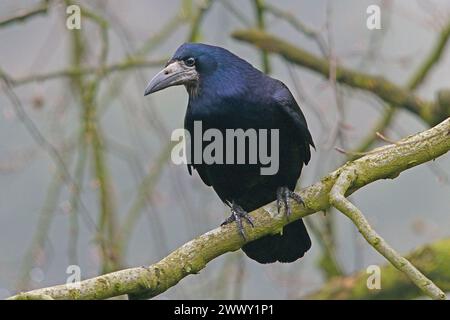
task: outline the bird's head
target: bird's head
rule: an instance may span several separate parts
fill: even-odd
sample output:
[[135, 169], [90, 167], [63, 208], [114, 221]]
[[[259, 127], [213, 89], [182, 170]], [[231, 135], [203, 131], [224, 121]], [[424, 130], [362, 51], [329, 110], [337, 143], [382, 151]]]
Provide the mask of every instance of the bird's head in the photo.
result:
[[[145, 89], [145, 95], [153, 93], [172, 86], [184, 85], [191, 96], [197, 95], [201, 82], [211, 82], [224, 84], [226, 78], [230, 78], [230, 73], [238, 74], [244, 68], [250, 65], [246, 62], [224, 48], [198, 43], [185, 43], [178, 48], [173, 56], [167, 63], [164, 69], [154, 76]], [[236, 77], [232, 80], [236, 82]]]

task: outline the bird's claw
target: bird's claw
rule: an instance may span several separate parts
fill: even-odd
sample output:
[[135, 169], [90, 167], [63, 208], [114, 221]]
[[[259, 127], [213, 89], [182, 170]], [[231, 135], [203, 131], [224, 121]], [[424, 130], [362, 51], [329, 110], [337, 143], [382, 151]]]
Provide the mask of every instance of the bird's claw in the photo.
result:
[[282, 204], [284, 204], [285, 212], [285, 213], [288, 218], [291, 214], [291, 206], [288, 199], [292, 199], [298, 203], [304, 206], [305, 204], [303, 200], [300, 195], [290, 190], [286, 187], [279, 187], [277, 190], [277, 198], [276, 202], [277, 208], [278, 213], [280, 213]]
[[243, 238], [245, 240], [247, 239], [246, 238], [243, 226], [242, 219], [246, 220], [253, 228], [254, 224], [253, 220], [249, 214], [241, 207], [233, 202], [232, 206], [231, 207], [231, 214], [221, 225], [221, 226], [234, 222], [237, 224], [239, 232]]

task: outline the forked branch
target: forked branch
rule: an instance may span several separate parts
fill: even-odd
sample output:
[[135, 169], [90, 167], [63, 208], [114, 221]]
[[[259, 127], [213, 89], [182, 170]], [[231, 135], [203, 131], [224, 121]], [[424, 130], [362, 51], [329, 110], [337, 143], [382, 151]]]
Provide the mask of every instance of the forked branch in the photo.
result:
[[345, 194], [357, 178], [358, 167], [354, 164], [351, 164], [341, 172], [337, 180], [330, 193], [330, 204], [346, 215], [352, 221], [369, 244], [388, 260], [391, 264], [401, 271], [418, 287], [426, 294], [434, 299], [445, 299], [445, 293], [441, 290], [406, 259], [394, 250], [370, 225], [360, 210], [345, 197]]

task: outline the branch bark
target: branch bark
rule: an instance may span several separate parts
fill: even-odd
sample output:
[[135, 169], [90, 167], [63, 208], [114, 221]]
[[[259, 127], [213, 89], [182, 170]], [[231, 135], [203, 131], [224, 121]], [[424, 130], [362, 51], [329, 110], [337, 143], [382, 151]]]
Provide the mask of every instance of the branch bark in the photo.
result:
[[[14, 296], [9, 299], [27, 299], [39, 297], [58, 299], [103, 299], [125, 294], [141, 297], [153, 297], [165, 291], [190, 274], [196, 274], [205, 267], [208, 262], [227, 252], [238, 250], [245, 243], [234, 224], [230, 224], [213, 230], [194, 239], [179, 248], [160, 261], [147, 267], [140, 267], [127, 269], [99, 276], [70, 285], [62, 285], [35, 290]], [[305, 203], [305, 207], [294, 203], [290, 222], [282, 215], [278, 215], [275, 204], [270, 204], [251, 213], [254, 219], [255, 227], [244, 227], [249, 242], [265, 235], [279, 231], [283, 226], [292, 221], [330, 208], [330, 193], [340, 175], [350, 165], [358, 166], [358, 174], [344, 196], [348, 196], [368, 184], [381, 179], [394, 178], [404, 171], [408, 169], [441, 156], [450, 150], [450, 117], [436, 126], [423, 132], [408, 137], [396, 143], [375, 149], [366, 155], [339, 168], [326, 176], [320, 181], [304, 189], [299, 191]]]

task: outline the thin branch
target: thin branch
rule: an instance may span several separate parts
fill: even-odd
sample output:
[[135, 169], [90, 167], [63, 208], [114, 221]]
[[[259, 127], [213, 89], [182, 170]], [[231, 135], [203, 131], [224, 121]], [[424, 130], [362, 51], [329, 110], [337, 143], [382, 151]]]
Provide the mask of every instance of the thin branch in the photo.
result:
[[71, 197], [69, 203], [69, 213], [70, 219], [69, 234], [68, 255], [69, 263], [74, 265], [78, 263], [78, 256], [77, 251], [79, 228], [78, 220], [79, 216], [78, 215], [79, 205], [81, 194], [81, 188], [83, 184], [84, 180], [84, 173], [86, 165], [87, 155], [87, 146], [85, 137], [84, 132], [81, 132], [79, 142], [78, 158], [76, 164], [74, 178], [78, 187], [77, 189], [71, 190]]
[[349, 218], [355, 224], [359, 231], [371, 246], [373, 247], [389, 261], [393, 265], [402, 272], [426, 294], [434, 299], [445, 299], [445, 293], [440, 290], [436, 285], [411, 264], [408, 260], [404, 258], [391, 247], [370, 225], [360, 210], [348, 200], [346, 199], [345, 195], [347, 191], [352, 185], [357, 178], [359, 173], [359, 168], [355, 165], [348, 165], [340, 174], [330, 193], [330, 203]]
[[189, 42], [196, 42], [200, 40], [200, 31], [201, 25], [207, 12], [208, 12], [212, 5], [214, 1], [215, 0], [206, 0], [199, 4], [199, 5], [197, 13], [193, 16], [192, 22], [191, 24], [191, 28], [189, 32], [188, 39]]
[[[264, 32], [266, 28], [265, 18], [264, 15], [265, 13], [264, 0], [253, 0], [253, 2], [257, 23], [257, 28], [262, 31]], [[261, 60], [263, 68], [264, 73], [269, 74], [271, 69], [270, 64], [268, 53], [265, 49], [261, 50]]]
[[[196, 274], [205, 267], [207, 263], [224, 253], [237, 250], [243, 246], [245, 242], [239, 233], [235, 224], [230, 224], [215, 229], [192, 240], [176, 250], [160, 261], [147, 267], [139, 267], [122, 270], [82, 281], [76, 284], [55, 286], [31, 291], [14, 296], [9, 299], [26, 299], [44, 295], [57, 299], [104, 299], [125, 294], [140, 298], [153, 297], [165, 291], [190, 274]], [[276, 206], [272, 203], [251, 213], [255, 223], [255, 227], [244, 226], [248, 241], [252, 241], [265, 235], [277, 232], [285, 225], [295, 220], [317, 212], [324, 211], [330, 207], [330, 193], [340, 176], [351, 164], [358, 168], [358, 175], [354, 177], [353, 185], [345, 192], [347, 196], [366, 185], [377, 180], [396, 177], [403, 171], [436, 158], [450, 151], [450, 117], [432, 129], [408, 137], [393, 145], [389, 145], [376, 149], [371, 153], [344, 166], [327, 175], [320, 181], [298, 192], [304, 200], [305, 206], [292, 203], [293, 209], [289, 221], [282, 215], [277, 214]]]
[[[71, 189], [78, 188], [66, 165], [64, 160], [58, 149], [44, 136], [35, 123], [28, 115], [21, 101], [15, 92], [10, 79], [1, 69], [0, 72], [0, 77], [5, 84], [5, 91], [8, 97], [15, 109], [16, 114], [37, 144], [45, 150], [55, 163], [58, 168], [63, 174], [63, 180]], [[85, 215], [88, 223], [95, 228], [95, 224], [91, 219], [89, 215]], [[80, 201], [80, 205], [84, 212], [88, 213], [88, 210], [84, 203]]]
[[285, 11], [276, 7], [276, 6], [269, 4], [265, 4], [264, 9], [268, 12], [279, 18], [284, 20], [290, 24], [293, 28], [307, 37], [313, 40], [317, 45], [322, 55], [325, 57], [328, 55], [328, 49], [325, 40], [319, 32], [304, 24], [304, 23], [297, 19], [295, 15], [288, 11]]
[[[435, 45], [408, 82], [407, 88], [414, 92], [425, 80], [432, 69], [440, 60], [444, 52], [450, 37], [450, 21], [440, 33], [437, 41]], [[383, 133], [388, 128], [395, 116], [397, 110], [389, 104], [385, 106], [385, 110], [382, 116], [375, 125], [368, 135], [364, 138], [356, 149], [359, 152], [363, 152], [369, 149], [373, 144], [377, 137], [374, 133], [378, 132]], [[444, 110], [446, 109], [440, 108], [438, 110]], [[356, 159], [353, 157], [349, 159]]]
[[360, 141], [358, 146], [355, 149], [355, 151], [349, 153], [347, 160], [354, 160], [358, 158], [371, 148], [373, 144], [377, 138], [376, 132], [384, 132], [394, 118], [396, 112], [396, 108], [392, 107], [391, 105], [387, 104], [383, 113], [381, 117], [370, 131], [370, 133]]
[[0, 21], [0, 28], [3, 27], [7, 26], [14, 23], [23, 22], [33, 17], [47, 13], [49, 8], [49, 0], [45, 0], [38, 6], [37, 7], [30, 10], [21, 12], [18, 14]]
[[435, 45], [431, 51], [415, 73], [407, 85], [407, 87], [413, 90], [417, 88], [421, 83], [423, 83], [430, 71], [437, 62], [439, 62], [444, 52], [450, 38], [450, 20], [445, 27], [441, 31]]
[[[306, 296], [307, 299], [338, 299], [342, 300], [353, 299], [413, 299], [418, 298], [424, 294], [411, 281], [390, 264], [380, 266], [380, 274], [382, 278], [381, 288], [379, 290], [369, 289], [367, 286], [368, 274], [366, 270], [362, 270], [352, 275], [330, 279], [325, 285], [315, 292]], [[448, 253], [450, 252], [450, 237], [420, 247], [414, 250], [406, 256], [409, 261], [425, 273], [432, 275], [437, 285], [444, 291], [450, 291], [450, 257]]]
[[317, 265], [320, 266], [322, 276], [326, 279], [333, 278], [337, 276], [342, 276], [344, 273], [341, 266], [338, 261], [336, 255], [335, 244], [333, 241], [334, 232], [330, 232], [330, 223], [332, 219], [329, 219], [330, 215], [327, 215], [327, 219], [322, 223], [316, 223], [312, 218], [308, 218], [303, 221], [306, 223], [307, 228], [314, 236], [321, 250], [321, 254], [317, 260]]
[[[118, 254], [118, 245], [116, 229], [115, 212], [115, 204], [112, 185], [108, 167], [105, 159], [103, 135], [101, 129], [97, 113], [96, 95], [103, 65], [101, 63], [95, 73], [96, 77], [91, 80], [86, 79], [83, 74], [75, 75], [71, 78], [73, 87], [80, 97], [80, 102], [83, 110], [80, 112], [81, 120], [81, 129], [84, 136], [87, 149], [92, 151], [95, 180], [98, 187], [99, 213], [98, 241], [102, 256], [102, 272], [109, 272], [121, 268], [121, 258]], [[86, 53], [86, 44], [82, 30], [75, 30], [72, 34], [72, 59], [74, 68], [80, 68]], [[101, 54], [106, 60], [108, 45], [107, 35], [101, 48]], [[98, 21], [102, 21], [101, 17], [94, 18], [92, 13], [90, 18]], [[99, 22], [101, 29], [104, 29], [104, 23]], [[71, 0], [66, 0], [67, 5], [71, 3]]]
[[[100, 72], [98, 66], [93, 67], [84, 67], [76, 68], [70, 67], [66, 69], [47, 73], [32, 75], [16, 79], [10, 79], [11, 85], [14, 86], [18, 86], [33, 82], [38, 82], [47, 80], [67, 77], [68, 78], [84, 75], [96, 74]], [[116, 71], [123, 71], [138, 68], [145, 68], [160, 67], [166, 63], [167, 59], [145, 60], [141, 59], [127, 58], [124, 61], [106, 66], [101, 69], [101, 75], [104, 76]]]
[[55, 172], [48, 188], [47, 194], [42, 208], [40, 211], [37, 225], [28, 250], [23, 259], [20, 269], [20, 274], [17, 287], [20, 291], [30, 287], [30, 272], [34, 265], [45, 252], [45, 243], [48, 238], [48, 234], [50, 233], [50, 229], [58, 203], [64, 182], [62, 176], [64, 175], [59, 170]]
[[221, 3], [225, 9], [226, 9], [240, 22], [245, 26], [247, 27], [251, 27], [251, 25], [249, 22], [250, 19], [247, 18], [242, 12], [242, 11], [235, 7], [230, 0], [222, 0], [218, 2]]
[[182, 9], [175, 16], [168, 20], [168, 22], [164, 24], [158, 32], [152, 35], [149, 39], [145, 41], [141, 48], [137, 50], [135, 55], [138, 57], [144, 56], [159, 45], [165, 41], [181, 26], [187, 22], [189, 18]]
[[146, 204], [150, 203], [151, 196], [162, 173], [164, 167], [168, 162], [174, 143], [170, 142], [164, 148], [156, 160], [154, 165], [150, 170], [150, 171], [142, 180], [138, 189], [138, 193], [126, 217], [120, 232], [122, 239], [120, 246], [122, 251], [125, 252], [131, 237], [132, 231], [141, 216], [142, 211]]

